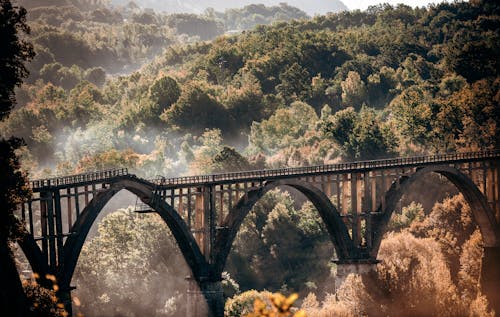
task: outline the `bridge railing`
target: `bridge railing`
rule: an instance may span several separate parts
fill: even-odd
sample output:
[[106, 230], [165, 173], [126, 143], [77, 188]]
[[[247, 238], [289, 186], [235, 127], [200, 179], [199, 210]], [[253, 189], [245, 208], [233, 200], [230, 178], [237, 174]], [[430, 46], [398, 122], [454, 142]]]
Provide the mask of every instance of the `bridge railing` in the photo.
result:
[[207, 175], [191, 176], [172, 178], [163, 178], [151, 180], [158, 185], [174, 185], [197, 184], [244, 179], [263, 179], [282, 176], [316, 174], [327, 172], [339, 172], [352, 170], [369, 169], [396, 166], [436, 163], [443, 163], [456, 161], [480, 159], [492, 158], [496, 158], [500, 157], [500, 150], [487, 150], [487, 151], [441, 154], [426, 156], [419, 156], [403, 158], [393, 158], [352, 162], [324, 165], [293, 168], [286, 168], [263, 170], [259, 170], [236, 172]]
[[[246, 179], [253, 180], [266, 179], [284, 176], [294, 176], [319, 174], [327, 172], [339, 172], [353, 170], [358, 170], [380, 168], [396, 166], [403, 166], [423, 164], [441, 163], [492, 158], [500, 158], [500, 150], [488, 150], [485, 151], [443, 154], [439, 154], [427, 156], [419, 156], [403, 158], [393, 158], [352, 162], [324, 165], [290, 168], [245, 171], [207, 175], [189, 176], [170, 178], [159, 177], [150, 181], [155, 184], [165, 186], [195, 184], [201, 184]], [[105, 180], [110, 178], [127, 175], [129, 171], [125, 168], [120, 168], [73, 175], [40, 180], [30, 181], [31, 189], [55, 186], [61, 186], [73, 184]]]
[[32, 189], [47, 187], [56, 186], [61, 186], [65, 185], [81, 183], [97, 181], [104, 180], [119, 176], [128, 175], [128, 168], [120, 168], [118, 169], [112, 169], [72, 175], [67, 176], [36, 180], [29, 182]]

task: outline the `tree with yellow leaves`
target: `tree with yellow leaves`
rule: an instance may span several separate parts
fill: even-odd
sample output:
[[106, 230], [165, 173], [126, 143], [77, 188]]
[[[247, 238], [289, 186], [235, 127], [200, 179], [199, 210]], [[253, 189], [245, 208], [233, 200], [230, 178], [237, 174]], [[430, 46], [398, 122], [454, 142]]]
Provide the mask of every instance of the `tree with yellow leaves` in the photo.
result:
[[270, 308], [262, 299], [256, 298], [254, 302], [254, 312], [248, 314], [246, 317], [306, 317], [305, 311], [301, 310], [294, 313], [291, 310], [293, 304], [298, 298], [298, 294], [294, 293], [288, 297], [286, 297], [279, 293], [275, 293], [268, 296], [271, 304]]

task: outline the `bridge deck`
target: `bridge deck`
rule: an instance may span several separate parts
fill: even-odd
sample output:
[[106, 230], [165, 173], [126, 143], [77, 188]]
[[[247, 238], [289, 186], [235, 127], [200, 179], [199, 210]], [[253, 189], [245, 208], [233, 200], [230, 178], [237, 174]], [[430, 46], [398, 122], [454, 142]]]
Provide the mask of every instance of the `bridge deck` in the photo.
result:
[[[293, 168], [286, 168], [225, 173], [207, 175], [189, 176], [170, 178], [158, 178], [149, 181], [157, 186], [178, 186], [201, 185], [230, 183], [235, 181], [242, 182], [246, 181], [251, 182], [281, 178], [286, 178], [319, 175], [329, 173], [359, 172], [398, 167], [414, 167], [441, 164], [448, 164], [479, 161], [483, 160], [500, 158], [500, 150], [490, 150], [486, 151], [445, 154], [441, 154], [425, 156], [406, 157], [350, 162], [335, 164], [313, 166]], [[31, 189], [38, 190], [48, 187], [67, 187], [78, 184], [103, 182], [118, 177], [129, 175], [126, 168], [117, 169], [46, 179], [31, 181]]]

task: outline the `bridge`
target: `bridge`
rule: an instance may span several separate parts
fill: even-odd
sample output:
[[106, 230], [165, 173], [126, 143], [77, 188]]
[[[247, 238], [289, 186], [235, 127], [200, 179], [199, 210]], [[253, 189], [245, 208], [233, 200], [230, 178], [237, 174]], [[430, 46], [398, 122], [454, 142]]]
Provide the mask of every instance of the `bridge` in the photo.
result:
[[[128, 173], [127, 169], [117, 169], [34, 181], [30, 183], [33, 194], [31, 198], [19, 206], [18, 215], [25, 225], [26, 232], [20, 244], [34, 271], [38, 273], [43, 286], [45, 274], [56, 275], [60, 287], [58, 295], [65, 303], [67, 311], [71, 312], [71, 280], [83, 245], [92, 225], [105, 205], [115, 194], [124, 189], [138, 196], [142, 202], [149, 206], [150, 211], [158, 213], [168, 226], [192, 273], [192, 282], [198, 285], [202, 295], [190, 295], [193, 301], [199, 300], [196, 296], [204, 297], [213, 316], [223, 316], [224, 301], [222, 292], [221, 277], [228, 255], [242, 222], [253, 207], [268, 191], [278, 187], [292, 187], [313, 203], [325, 225], [336, 251], [339, 276], [354, 272], [362, 273], [376, 265], [378, 250], [392, 214], [401, 198], [417, 180], [436, 174], [449, 180], [463, 195], [470, 207], [483, 238], [484, 254], [480, 284], [495, 310], [500, 312], [500, 191], [499, 150], [487, 151], [365, 161], [297, 168], [286, 168], [147, 180]], [[192, 308], [188, 315], [197, 316], [196, 308]]]

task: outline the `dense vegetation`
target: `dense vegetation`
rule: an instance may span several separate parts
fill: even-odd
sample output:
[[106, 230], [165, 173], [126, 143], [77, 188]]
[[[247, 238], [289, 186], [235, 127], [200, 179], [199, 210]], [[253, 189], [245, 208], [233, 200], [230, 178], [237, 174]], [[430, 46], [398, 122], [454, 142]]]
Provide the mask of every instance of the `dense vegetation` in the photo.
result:
[[[498, 3], [486, 0], [434, 5], [424, 8], [382, 5], [363, 11], [351, 11], [306, 19], [304, 14], [285, 5], [272, 8], [253, 6], [221, 13], [210, 11], [203, 15], [164, 15], [128, 6], [114, 12], [100, 5], [87, 12], [78, 6], [37, 8], [30, 12], [31, 37], [38, 55], [30, 66], [31, 76], [17, 92], [19, 104], [7, 121], [0, 123], [2, 134], [23, 137], [27, 144], [22, 153], [24, 165], [33, 177], [123, 166], [144, 177], [206, 173], [246, 169], [312, 165], [357, 159], [494, 148], [499, 147], [500, 98], [499, 89], [500, 23]], [[274, 191], [259, 203], [245, 221], [226, 267], [241, 290], [258, 289], [297, 291], [306, 297], [302, 307], [315, 317], [333, 313], [399, 315], [401, 302], [409, 303], [413, 314], [457, 315], [486, 314], [487, 304], [477, 288], [481, 240], [462, 197], [445, 198], [455, 192], [450, 185], [429, 181], [444, 188], [443, 195], [433, 194], [442, 204], [411, 203], [418, 195], [403, 202], [403, 213], [396, 216], [379, 254], [384, 261], [370, 279], [355, 278], [335, 295], [324, 295], [333, 292], [331, 278], [333, 249], [314, 207], [293, 193]], [[82, 256], [81, 280], [90, 277], [84, 284], [98, 283], [100, 302], [93, 304], [95, 292], [82, 290], [81, 298], [95, 312], [107, 313], [128, 299], [125, 292], [114, 289], [112, 277], [120, 273], [110, 259], [95, 259], [94, 252], [121, 253], [120, 241], [136, 241], [135, 235], [123, 240], [112, 220], [128, 214], [122, 212], [102, 225], [102, 230]], [[248, 28], [277, 18], [276, 10], [295, 20], [256, 27], [235, 36], [225, 35], [203, 43], [230, 28]], [[168, 314], [177, 294], [159, 294], [152, 312]], [[168, 270], [151, 260], [147, 270], [168, 279]], [[130, 272], [142, 269], [132, 251], [121, 255], [131, 260]], [[108, 75], [127, 71], [156, 56], [153, 61], [128, 75]], [[155, 283], [142, 286], [143, 292], [154, 291]], [[144, 245], [143, 256], [159, 246]], [[255, 10], [263, 10], [264, 19], [255, 19]], [[92, 266], [110, 266], [97, 273]], [[396, 263], [413, 263], [403, 268]], [[456, 213], [464, 214], [455, 223]], [[97, 275], [106, 273], [109, 280]], [[231, 282], [233, 292], [239, 288]]]

